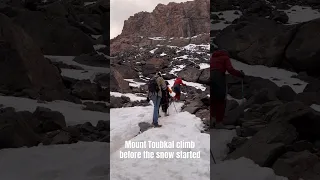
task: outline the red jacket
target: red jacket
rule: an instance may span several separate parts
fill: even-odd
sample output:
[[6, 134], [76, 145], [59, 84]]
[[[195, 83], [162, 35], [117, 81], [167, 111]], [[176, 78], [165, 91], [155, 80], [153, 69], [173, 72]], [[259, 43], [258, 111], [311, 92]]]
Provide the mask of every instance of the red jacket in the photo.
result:
[[176, 79], [174, 83], [174, 85], [178, 85], [176, 84], [181, 85], [186, 85], [181, 81], [183, 80], [179, 77], [177, 78]]
[[210, 61], [210, 70], [217, 70], [224, 73], [227, 71], [232, 75], [234, 76], [241, 77], [242, 75], [240, 71], [234, 69], [231, 63], [230, 59], [228, 55], [225, 51], [221, 51], [217, 50], [212, 55]]

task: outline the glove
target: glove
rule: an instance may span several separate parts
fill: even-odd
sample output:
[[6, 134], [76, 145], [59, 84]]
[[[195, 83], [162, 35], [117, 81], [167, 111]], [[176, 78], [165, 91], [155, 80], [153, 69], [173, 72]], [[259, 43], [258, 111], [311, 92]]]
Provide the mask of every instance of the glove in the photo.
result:
[[245, 77], [245, 73], [241, 70], [240, 72], [241, 76], [241, 78], [244, 78]]

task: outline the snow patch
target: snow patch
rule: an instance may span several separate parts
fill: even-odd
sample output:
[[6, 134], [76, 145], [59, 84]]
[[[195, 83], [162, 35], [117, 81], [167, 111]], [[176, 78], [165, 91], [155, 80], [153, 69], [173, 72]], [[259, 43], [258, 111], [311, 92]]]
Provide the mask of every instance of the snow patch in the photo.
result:
[[28, 148], [24, 148], [4, 149], [0, 150], [1, 161], [0, 166], [1, 179], [6, 180], [18, 180], [22, 179], [27, 180], [47, 180], [51, 179], [68, 180], [74, 179], [75, 180], [102, 180], [108, 178], [109, 170], [109, 159], [107, 154], [109, 154], [109, 143], [93, 142], [80, 142], [75, 144], [61, 145], [40, 146]]
[[156, 40], [166, 40], [166, 38], [164, 37], [150, 37], [147, 39]]
[[287, 10], [282, 10], [288, 15], [289, 19], [288, 24], [295, 24], [310, 21], [315, 19], [320, 18], [320, 12], [319, 12], [316, 10], [314, 10], [310, 7], [296, 6], [292, 6], [291, 8]]
[[315, 111], [320, 112], [320, 105], [314, 104], [313, 103], [310, 107], [315, 110]]
[[162, 53], [160, 55], [161, 57], [166, 55], [168, 54]]
[[184, 70], [182, 69], [186, 67], [186, 65], [178, 65], [174, 67], [173, 67], [171, 71], [168, 73], [171, 74], [177, 75], [176, 71], [177, 72], [181, 72], [179, 71]]
[[188, 59], [188, 55], [185, 55], [181, 56], [173, 58], [175, 60]]
[[[212, 13], [212, 14], [216, 14], [217, 15], [221, 18], [223, 18], [226, 20], [222, 21], [218, 22], [220, 23], [211, 24], [211, 30], [221, 30], [229, 26], [231, 24], [225, 24], [226, 21], [231, 22], [235, 20], [236, 19], [241, 18], [239, 17], [243, 14], [239, 11], [236, 11], [240, 13], [239, 14], [235, 14], [236, 10], [227, 10], [229, 11], [213, 12]], [[223, 13], [223, 15], [218, 15], [221, 13]]]
[[210, 68], [210, 64], [206, 63], [200, 63], [199, 66], [200, 66], [200, 70]]
[[74, 61], [72, 60], [76, 57], [72, 56], [56, 56], [46, 55], [44, 56], [54, 62], [62, 62], [66, 64], [71, 65], [82, 67], [85, 70], [78, 70], [61, 68], [61, 75], [67, 77], [81, 80], [88, 79], [92, 81], [92, 83], [94, 79], [97, 74], [104, 73], [110, 73], [110, 69], [108, 68], [98, 67], [94, 67], [81, 64]]
[[145, 85], [146, 83], [141, 82], [137, 82], [132, 79], [123, 79], [131, 83], [129, 83], [129, 86], [134, 87], [140, 88], [138, 87]]
[[92, 2], [84, 2], [84, 6], [87, 6], [91, 5], [96, 4], [96, 1]]
[[155, 52], [158, 48], [156, 48], [152, 50], [151, 49], [150, 53], [154, 54]]
[[95, 39], [98, 39], [102, 36], [100, 35], [91, 35], [91, 37]]
[[204, 50], [210, 50], [210, 44], [202, 44], [198, 45], [194, 44], [189, 44], [185, 46], [180, 49], [193, 52]]
[[94, 48], [96, 51], [100, 49], [106, 48], [108, 46], [101, 44], [96, 44], [98, 45], [94, 45]]
[[129, 98], [130, 98], [131, 101], [139, 101], [146, 100], [146, 97], [141, 97], [131, 93], [124, 93], [124, 94], [117, 92], [110, 92], [110, 95], [113, 96], [118, 97], [125, 96]]
[[296, 78], [291, 77], [298, 74], [293, 72], [274, 67], [268, 67], [260, 65], [248, 65], [234, 59], [230, 59], [234, 67], [239, 70], [243, 70], [246, 75], [257, 77], [260, 77], [264, 79], [268, 79], [273, 82], [280, 87], [284, 85], [287, 85], [291, 87], [296, 93], [300, 93], [303, 92], [304, 88], [306, 87], [307, 83], [303, 81]]

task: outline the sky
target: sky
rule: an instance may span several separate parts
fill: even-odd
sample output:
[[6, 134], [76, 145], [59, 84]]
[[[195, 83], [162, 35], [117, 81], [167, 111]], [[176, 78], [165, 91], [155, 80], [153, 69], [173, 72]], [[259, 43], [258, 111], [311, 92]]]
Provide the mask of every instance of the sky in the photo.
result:
[[160, 3], [163, 4], [167, 4], [170, 2], [178, 2], [176, 3], [189, 1], [191, 0], [111, 0], [110, 5], [110, 26], [110, 37], [111, 39], [115, 37], [121, 33], [123, 27], [124, 21], [128, 19], [128, 18], [136, 13], [143, 11], [152, 12], [155, 7]]

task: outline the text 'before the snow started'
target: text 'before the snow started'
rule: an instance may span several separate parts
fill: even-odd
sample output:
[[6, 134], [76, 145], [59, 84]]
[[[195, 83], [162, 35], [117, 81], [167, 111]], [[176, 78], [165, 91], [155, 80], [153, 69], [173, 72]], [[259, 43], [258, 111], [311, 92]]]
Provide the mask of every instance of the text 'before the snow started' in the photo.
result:
[[[127, 149], [131, 149], [131, 151], [120, 151], [120, 158], [124, 159], [135, 158], [140, 158], [151, 159], [155, 158], [162, 159], [168, 159], [172, 158], [183, 159], [199, 159], [200, 157], [200, 151], [195, 152], [190, 150], [194, 148], [195, 148], [195, 142], [191, 141], [176, 141], [178, 142], [172, 141], [142, 141], [138, 142], [130, 141], [125, 141], [125, 148]], [[168, 149], [174, 149], [174, 151], [168, 151]], [[162, 149], [167, 151], [161, 151], [161, 149]]]

